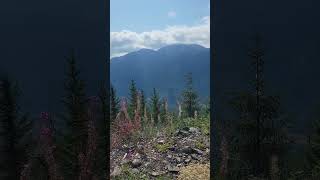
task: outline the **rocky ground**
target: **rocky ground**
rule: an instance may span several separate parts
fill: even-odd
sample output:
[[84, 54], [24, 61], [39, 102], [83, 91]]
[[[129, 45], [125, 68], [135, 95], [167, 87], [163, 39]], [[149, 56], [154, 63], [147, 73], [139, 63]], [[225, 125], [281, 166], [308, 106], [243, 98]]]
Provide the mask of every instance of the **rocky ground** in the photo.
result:
[[181, 170], [191, 164], [209, 164], [209, 156], [210, 152], [209, 147], [210, 143], [208, 134], [203, 134], [198, 128], [190, 127], [188, 128], [180, 129], [170, 136], [166, 136], [162, 133], [158, 133], [155, 137], [147, 140], [140, 138], [136, 144], [124, 144], [121, 148], [113, 149], [110, 154], [111, 158], [111, 173], [112, 179], [167, 179], [177, 179]]

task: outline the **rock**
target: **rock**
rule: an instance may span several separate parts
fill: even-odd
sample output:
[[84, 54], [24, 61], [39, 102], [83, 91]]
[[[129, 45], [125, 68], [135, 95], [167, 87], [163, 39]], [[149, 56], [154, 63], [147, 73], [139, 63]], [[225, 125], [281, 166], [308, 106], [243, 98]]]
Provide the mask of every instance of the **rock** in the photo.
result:
[[194, 127], [190, 127], [189, 130], [190, 133], [200, 133], [200, 130], [199, 129]]
[[162, 162], [163, 164], [167, 164], [170, 163], [166, 160], [163, 160]]
[[152, 173], [151, 171], [151, 175], [155, 177], [162, 175], [164, 173], [158, 172], [153, 171]]
[[193, 152], [194, 152], [200, 155], [203, 155], [203, 151], [199, 150], [201, 149], [193, 148]]
[[190, 154], [194, 152], [193, 149], [189, 146], [184, 146], [181, 150], [181, 152], [186, 154]]
[[191, 160], [191, 158], [188, 158], [184, 160], [185, 163], [189, 163]]
[[142, 152], [144, 152], [144, 146], [142, 145], [137, 145], [137, 151]]
[[110, 175], [112, 176], [110, 177], [115, 177], [120, 175], [121, 173], [121, 168], [118, 166], [116, 166], [113, 171]]
[[196, 160], [200, 160], [200, 158], [195, 154], [191, 154], [191, 157]]
[[136, 168], [142, 165], [142, 163], [140, 159], [134, 159], [132, 162], [132, 167], [135, 168]]
[[190, 128], [189, 127], [185, 127], [183, 128], [182, 129], [182, 130], [187, 131], [189, 131]]
[[169, 159], [173, 158], [172, 157], [172, 155], [170, 154], [166, 157]]
[[169, 172], [171, 172], [175, 173], [179, 172], [179, 168], [175, 166], [173, 166], [169, 164], [168, 166], [167, 164], [167, 168]]
[[121, 163], [119, 164], [123, 165], [126, 164], [130, 162], [129, 159], [122, 159]]
[[147, 167], [152, 163], [148, 162], [143, 165], [146, 167]]
[[175, 133], [176, 136], [179, 136], [180, 135], [185, 137], [189, 135], [189, 132], [184, 130], [177, 130]]
[[167, 148], [171, 151], [176, 151], [176, 147], [172, 146], [172, 147]]
[[140, 159], [141, 157], [142, 156], [138, 153], [136, 153], [135, 156], [136, 159]]
[[181, 163], [182, 161], [180, 157], [176, 157], [176, 159], [177, 163]]
[[138, 170], [140, 169], [134, 168], [130, 171], [132, 171], [132, 173], [137, 174], [141, 171]]

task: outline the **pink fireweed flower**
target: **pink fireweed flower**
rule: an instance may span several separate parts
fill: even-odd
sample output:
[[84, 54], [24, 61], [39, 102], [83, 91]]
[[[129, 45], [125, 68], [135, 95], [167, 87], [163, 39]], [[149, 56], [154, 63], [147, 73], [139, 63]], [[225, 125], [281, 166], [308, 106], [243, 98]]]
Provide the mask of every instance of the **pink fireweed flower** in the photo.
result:
[[92, 172], [94, 157], [95, 152], [96, 154], [97, 144], [97, 134], [96, 129], [94, 125], [94, 120], [95, 118], [94, 113], [92, 113], [89, 109], [88, 114], [88, 137], [87, 146], [86, 150], [78, 155], [78, 159], [80, 164], [80, 169], [79, 180], [85, 180], [92, 179], [93, 175], [93, 170]]
[[51, 136], [52, 134], [52, 130], [50, 128], [44, 127], [45, 128], [41, 128], [40, 131], [40, 135], [43, 136]]
[[55, 147], [53, 143], [53, 132], [51, 128], [50, 127], [51, 124], [49, 118], [49, 114], [46, 112], [42, 112], [40, 116], [41, 121], [40, 138], [39, 145], [40, 143], [40, 153], [43, 157], [48, 165], [48, 169], [49, 175], [52, 180], [60, 180], [63, 178], [59, 175], [58, 170], [58, 166], [55, 159], [53, 155], [55, 153], [53, 152]]
[[49, 119], [49, 113], [47, 112], [41, 112], [40, 117], [40, 119], [44, 121], [48, 121]]

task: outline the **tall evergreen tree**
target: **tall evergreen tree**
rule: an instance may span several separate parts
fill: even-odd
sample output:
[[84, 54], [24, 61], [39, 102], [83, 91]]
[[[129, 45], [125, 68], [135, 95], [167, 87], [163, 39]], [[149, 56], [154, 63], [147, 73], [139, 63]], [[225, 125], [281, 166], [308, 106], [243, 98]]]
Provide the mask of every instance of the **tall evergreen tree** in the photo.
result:
[[130, 92], [129, 97], [129, 106], [128, 108], [130, 117], [133, 117], [134, 115], [134, 111], [137, 107], [137, 97], [138, 93], [135, 81], [133, 80], [132, 79], [129, 87]]
[[146, 99], [145, 98], [144, 91], [142, 90], [140, 91], [141, 97], [140, 99], [141, 103], [141, 109], [140, 113], [142, 118], [141, 125], [141, 127], [144, 127], [146, 125], [147, 119]]
[[308, 156], [309, 170], [310, 168], [311, 173], [310, 173], [313, 178], [320, 178], [320, 140], [320, 120], [316, 120], [314, 123], [314, 134], [311, 140], [310, 149]]
[[269, 158], [272, 156], [276, 156], [287, 142], [286, 130], [287, 124], [286, 120], [280, 111], [280, 102], [279, 97], [273, 96], [268, 96], [264, 94], [263, 65], [264, 63], [263, 58], [264, 52], [260, 45], [260, 37], [257, 35], [255, 47], [250, 51], [249, 56], [252, 58], [255, 72], [255, 77], [253, 85], [253, 91], [249, 92], [240, 92], [232, 98], [231, 103], [237, 113], [239, 113], [240, 117], [237, 122], [235, 128], [238, 134], [236, 135], [237, 143], [235, 143], [241, 154], [241, 159], [248, 161], [251, 166], [253, 175], [259, 175], [263, 174], [267, 176], [269, 165], [265, 162], [269, 162]]
[[114, 121], [115, 120], [118, 113], [119, 113], [120, 107], [120, 101], [116, 94], [116, 92], [115, 88], [111, 85], [110, 94], [110, 115], [111, 121]]
[[159, 121], [158, 123], [158, 116], [160, 112], [160, 107], [159, 109], [160, 104], [160, 100], [159, 95], [155, 88], [153, 88], [153, 92], [151, 98], [151, 106], [152, 114], [154, 121], [155, 125], [158, 125]]
[[63, 103], [65, 107], [65, 113], [64, 118], [66, 122], [67, 131], [66, 131], [64, 140], [62, 158], [64, 162], [63, 166], [65, 169], [66, 176], [70, 179], [76, 178], [79, 173], [79, 167], [78, 156], [80, 152], [84, 152], [86, 148], [87, 140], [87, 130], [88, 120], [86, 115], [87, 111], [87, 98], [85, 92], [85, 85], [83, 81], [80, 77], [80, 73], [76, 65], [76, 61], [75, 56], [73, 51], [70, 57], [67, 58], [67, 77], [65, 81], [65, 90], [66, 94], [63, 100]]
[[30, 150], [31, 140], [31, 135], [32, 123], [26, 115], [19, 117], [19, 109], [17, 101], [18, 94], [17, 87], [6, 77], [0, 80], [0, 140], [1, 144], [0, 155], [1, 159], [0, 164], [0, 179], [7, 179], [18, 180], [22, 166], [27, 160], [28, 156], [28, 150]]
[[183, 111], [187, 114], [184, 114], [188, 117], [194, 117], [194, 112], [199, 110], [199, 107], [198, 96], [196, 92], [193, 88], [193, 84], [192, 73], [189, 73], [185, 75], [186, 81], [186, 87], [182, 94], [182, 105]]
[[105, 154], [109, 152], [108, 146], [109, 148], [109, 137], [110, 131], [109, 133], [110, 126], [109, 128], [109, 123], [111, 119], [108, 115], [109, 109], [109, 104], [111, 103], [108, 103], [110, 99], [108, 99], [107, 89], [105, 85], [102, 85], [100, 89], [99, 96], [100, 103], [99, 104], [100, 111], [97, 112], [102, 115], [98, 117], [97, 129], [98, 131], [98, 144], [96, 156], [97, 161], [94, 168], [96, 170], [95, 175], [100, 178], [103, 179], [107, 178], [106, 174], [107, 176], [106, 168], [109, 164], [109, 160], [107, 155]]
[[143, 116], [144, 115], [144, 111], [146, 104], [146, 102], [144, 92], [143, 90], [139, 91], [141, 92], [141, 115]]
[[256, 133], [255, 138], [256, 136], [255, 148], [256, 152], [258, 155], [256, 167], [258, 168], [257, 173], [261, 173], [259, 171], [261, 164], [259, 155], [261, 150], [261, 131], [262, 125], [261, 127], [262, 118], [262, 114], [261, 97], [263, 96], [264, 92], [264, 90], [263, 67], [264, 62], [263, 59], [264, 53], [261, 47], [260, 46], [260, 38], [258, 35], [256, 38], [256, 47], [252, 49], [249, 53], [249, 56], [253, 59], [253, 63], [255, 66], [256, 76], [255, 83], [256, 103], [256, 122], [255, 126], [256, 130]]

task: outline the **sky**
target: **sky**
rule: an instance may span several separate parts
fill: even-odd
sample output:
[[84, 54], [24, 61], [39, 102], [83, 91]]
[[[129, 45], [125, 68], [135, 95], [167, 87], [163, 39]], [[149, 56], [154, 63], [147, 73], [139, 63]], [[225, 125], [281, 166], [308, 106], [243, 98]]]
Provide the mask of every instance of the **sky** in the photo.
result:
[[111, 57], [120, 56], [142, 48], [157, 49], [167, 45], [176, 43], [199, 44], [206, 47], [210, 47], [210, 0], [133, 0], [111, 0], [110, 5], [111, 12], [110, 21], [110, 27], [111, 31], [110, 38]]

